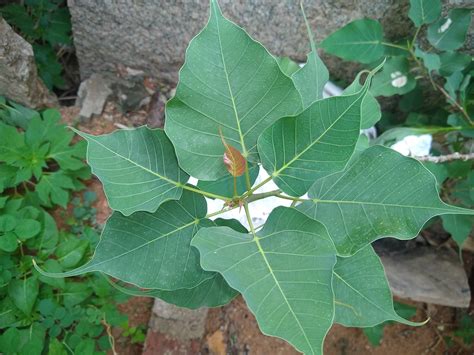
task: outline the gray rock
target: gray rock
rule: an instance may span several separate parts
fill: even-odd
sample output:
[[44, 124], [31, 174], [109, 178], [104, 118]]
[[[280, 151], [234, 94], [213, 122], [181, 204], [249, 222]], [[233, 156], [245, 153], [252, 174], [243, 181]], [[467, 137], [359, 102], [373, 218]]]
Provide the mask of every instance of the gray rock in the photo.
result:
[[[191, 38], [197, 34], [207, 21], [209, 0], [179, 0], [175, 1], [163, 0], [153, 2], [121, 0], [106, 0], [99, 2], [92, 0], [68, 0], [72, 19], [75, 44], [83, 79], [89, 77], [92, 73], [103, 72], [117, 73], [120, 65], [144, 71], [149, 76], [176, 83], [179, 69], [183, 62], [186, 47]], [[224, 14], [243, 27], [256, 39], [262, 42], [272, 53], [282, 56], [289, 56], [296, 60], [305, 61], [309, 46], [306, 31], [299, 7], [299, 0], [219, 0]], [[314, 0], [306, 1], [305, 8], [317, 40], [321, 40], [334, 31], [353, 20], [365, 17], [375, 18], [381, 21], [388, 39], [399, 39], [414, 33], [414, 28], [408, 17], [409, 0], [340, 0], [336, 1]], [[353, 63], [343, 63], [337, 58], [323, 55], [332, 75], [350, 82], [359, 67]], [[447, 0], [445, 9], [454, 6], [467, 6], [470, 0]]]
[[183, 341], [194, 339], [199, 339], [203, 337], [205, 330], [205, 325], [208, 308], [202, 308], [193, 310], [182, 308], [169, 304], [159, 299], [155, 299], [153, 310], [149, 325], [152, 330], [159, 331], [176, 340]]
[[4, 96], [11, 100], [32, 108], [38, 108], [48, 106], [52, 106], [57, 103], [55, 95], [51, 94], [42, 81], [38, 76], [32, 46], [16, 33], [12, 29], [3, 18], [0, 17], [0, 95]]
[[392, 292], [396, 296], [405, 299], [410, 299], [415, 301], [454, 307], [460, 307], [465, 308], [469, 307], [471, 297], [470, 290], [466, 274], [463, 267], [460, 262], [458, 255], [450, 250], [436, 249], [429, 247], [421, 247], [390, 255], [382, 255], [381, 258]]
[[78, 99], [76, 105], [80, 107], [80, 111], [79, 115], [82, 120], [88, 120], [94, 115], [100, 115], [108, 98], [112, 93], [110, 87], [111, 83], [99, 74], [93, 74], [91, 77], [81, 83], [78, 92]]

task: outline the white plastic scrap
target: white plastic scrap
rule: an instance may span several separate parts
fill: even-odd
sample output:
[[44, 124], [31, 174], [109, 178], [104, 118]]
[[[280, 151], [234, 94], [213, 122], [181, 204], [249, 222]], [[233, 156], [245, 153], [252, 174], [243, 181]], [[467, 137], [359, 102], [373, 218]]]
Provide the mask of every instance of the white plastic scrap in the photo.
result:
[[448, 30], [452, 23], [452, 20], [449, 18], [447, 18], [447, 19], [443, 25], [439, 27], [438, 31], [436, 32], [440, 33], [444, 33], [447, 29]]
[[402, 139], [391, 146], [391, 148], [406, 156], [411, 156], [416, 157], [429, 155], [431, 147], [432, 141], [432, 136], [428, 134], [423, 135], [413, 135], [407, 136]]
[[399, 71], [396, 71], [390, 74], [390, 75], [392, 79], [391, 84], [393, 87], [400, 88], [406, 85], [408, 80], [406, 76], [404, 75]]

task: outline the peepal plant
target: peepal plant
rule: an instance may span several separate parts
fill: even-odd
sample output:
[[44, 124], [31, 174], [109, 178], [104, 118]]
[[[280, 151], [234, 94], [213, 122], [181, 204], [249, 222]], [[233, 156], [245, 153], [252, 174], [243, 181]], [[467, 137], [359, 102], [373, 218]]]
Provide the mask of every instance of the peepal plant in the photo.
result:
[[[192, 309], [225, 305], [240, 293], [255, 316], [263, 333], [284, 339], [300, 351], [309, 354], [320, 354], [325, 336], [333, 323], [359, 327], [369, 327], [388, 320], [417, 325], [400, 317], [394, 310], [392, 297], [381, 262], [370, 245], [375, 240], [388, 236], [404, 239], [414, 238], [429, 218], [445, 214], [473, 214], [470, 210], [445, 204], [438, 196], [435, 177], [417, 161], [382, 146], [374, 146], [364, 150], [363, 139], [358, 143], [365, 112], [377, 111], [376, 102], [368, 91], [375, 70], [368, 73], [362, 84], [359, 75], [344, 96], [322, 99], [322, 89], [328, 78], [328, 71], [318, 56], [310, 30], [311, 48], [307, 63], [290, 77], [283, 72], [275, 58], [241, 28], [224, 17], [216, 1], [212, 1], [208, 24], [189, 44], [175, 97], [167, 103], [165, 129], [136, 128], [99, 136], [77, 132], [88, 141], [87, 161], [103, 184], [111, 208], [115, 210], [107, 222], [93, 258], [83, 266], [68, 272], [49, 276], [76, 276], [87, 272], [100, 271], [124, 282], [115, 286], [129, 293], [157, 297], [175, 305]], [[262, 229], [252, 224], [252, 202], [274, 195], [294, 202], [293, 207], [275, 207]], [[227, 211], [241, 208], [245, 211], [250, 231], [234, 220], [212, 219]], [[205, 197], [222, 200], [223, 210], [208, 212]], [[261, 193], [256, 190], [273, 179], [279, 190]], [[268, 178], [255, 185], [259, 167], [270, 173]], [[199, 180], [195, 187], [187, 183], [191, 175]]]

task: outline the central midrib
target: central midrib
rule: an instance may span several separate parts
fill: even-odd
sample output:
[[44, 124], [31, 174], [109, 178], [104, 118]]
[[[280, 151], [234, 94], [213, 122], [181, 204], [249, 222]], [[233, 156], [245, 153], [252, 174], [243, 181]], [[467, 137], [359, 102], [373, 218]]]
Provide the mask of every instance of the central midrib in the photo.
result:
[[[360, 97], [359, 97], [345, 110], [339, 116], [332, 124], [319, 135], [319, 137], [310, 144], [287, 163], [286, 163], [279, 169], [273, 174], [277, 175], [279, 174], [283, 171], [296, 161], [310, 149], [324, 137], [327, 132], [349, 111], [357, 101], [359, 101]], [[360, 94], [360, 92], [357, 93], [353, 96]], [[365, 89], [365, 88], [361, 90], [361, 91]]]
[[217, 26], [217, 34], [219, 43], [221, 58], [223, 65], [224, 72], [229, 92], [229, 95], [231, 100], [235, 118], [238, 132], [239, 133], [241, 148], [242, 146], [242, 154], [246, 159], [248, 156], [248, 152], [245, 145], [244, 139], [240, 125], [240, 122], [238, 113], [231, 86], [224, 56], [223, 51], [221, 39], [219, 19], [217, 15], [216, 9], [214, 7], [214, 15], [216, 20]]
[[306, 332], [302, 326], [299, 320], [288, 301], [269, 263], [266, 257], [265, 252], [261, 246], [259, 239], [256, 234], [252, 230], [253, 238], [254, 236], [253, 241], [256, 243], [258, 250], [262, 257], [273, 279], [290, 311], [298, 325], [309, 347], [314, 354], [313, 348], [306, 334]]

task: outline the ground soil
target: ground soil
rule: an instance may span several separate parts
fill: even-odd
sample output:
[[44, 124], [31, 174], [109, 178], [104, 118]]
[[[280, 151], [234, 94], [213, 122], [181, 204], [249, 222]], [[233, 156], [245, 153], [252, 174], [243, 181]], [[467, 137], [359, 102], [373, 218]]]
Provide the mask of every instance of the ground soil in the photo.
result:
[[[324, 347], [325, 353], [330, 355], [361, 354], [387, 355], [412, 354], [474, 354], [474, 347], [466, 347], [460, 340], [451, 335], [460, 316], [460, 311], [452, 308], [410, 302], [417, 307], [417, 313], [413, 320], [423, 321], [430, 317], [430, 321], [427, 325], [415, 328], [396, 323], [385, 326], [383, 339], [380, 346], [374, 346], [370, 344], [361, 329], [343, 327], [335, 324], [327, 335]], [[209, 310], [205, 334], [201, 342], [201, 354], [223, 355], [230, 354], [286, 355], [299, 354], [284, 341], [263, 335], [258, 328], [254, 317], [248, 309], [241, 296], [226, 306]], [[74, 107], [63, 107], [61, 111], [65, 122], [87, 132], [94, 134], [104, 134], [128, 126], [140, 126], [147, 123], [147, 113], [143, 111], [135, 114], [124, 116], [113, 104], [108, 104], [102, 115], [84, 123], [77, 120], [78, 109]], [[119, 307], [120, 311], [128, 315], [130, 325], [146, 327], [149, 321], [153, 300], [145, 298], [135, 297]], [[104, 224], [111, 211], [108, 206], [99, 181], [95, 178], [87, 183], [88, 188], [96, 192], [98, 199], [96, 203], [98, 224]], [[112, 331], [116, 338], [116, 350], [118, 354], [141, 354], [142, 348], [141, 344], [131, 344], [129, 338], [119, 337], [120, 330], [116, 329]], [[473, 262], [472, 253], [464, 254], [465, 268], [470, 276], [471, 290], [474, 282], [474, 277], [471, 273]], [[407, 303], [406, 299], [398, 301]], [[448, 346], [447, 337], [451, 339]], [[471, 303], [470, 312], [474, 309]]]

